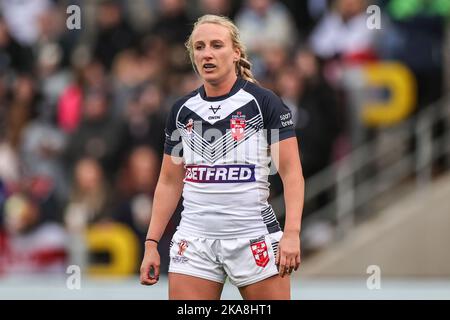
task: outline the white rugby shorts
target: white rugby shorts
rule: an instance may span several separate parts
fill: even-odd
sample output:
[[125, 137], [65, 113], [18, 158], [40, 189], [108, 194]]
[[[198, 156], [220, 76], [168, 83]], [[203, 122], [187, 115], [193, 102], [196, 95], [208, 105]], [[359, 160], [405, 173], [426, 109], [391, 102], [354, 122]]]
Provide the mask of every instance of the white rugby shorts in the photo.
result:
[[252, 284], [278, 274], [278, 270], [275, 263], [275, 259], [278, 248], [278, 244], [282, 236], [283, 232], [279, 231], [275, 233], [263, 235], [259, 237], [226, 239], [210, 239], [186, 235], [178, 231], [176, 231], [170, 244], [170, 257], [169, 272], [189, 275], [222, 283], [224, 283], [228, 275], [231, 284], [240, 287]]

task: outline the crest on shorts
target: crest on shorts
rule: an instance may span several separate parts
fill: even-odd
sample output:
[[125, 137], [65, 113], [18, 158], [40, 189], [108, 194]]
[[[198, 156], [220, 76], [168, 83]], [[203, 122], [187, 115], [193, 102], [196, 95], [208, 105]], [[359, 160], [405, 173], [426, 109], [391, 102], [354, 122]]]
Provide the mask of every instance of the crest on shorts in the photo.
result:
[[232, 117], [230, 121], [230, 127], [233, 140], [237, 141], [243, 138], [244, 137], [245, 125], [245, 115], [242, 115], [242, 113], [238, 111], [236, 115], [232, 115]]
[[[177, 255], [176, 255], [171, 258], [173, 263], [186, 263], [189, 259], [184, 256], [184, 253], [188, 246], [188, 241], [183, 239], [184, 240], [180, 240], [177, 244], [178, 246], [178, 250]], [[173, 242], [171, 242], [171, 247], [173, 244]]]
[[178, 253], [178, 255], [182, 256], [184, 253], [184, 252], [188, 246], [188, 242], [185, 240], [181, 240], [178, 244], [179, 248]]
[[261, 237], [261, 238], [250, 240], [250, 247], [252, 251], [253, 256], [257, 265], [261, 267], [265, 267], [268, 264], [269, 260], [269, 256], [266, 241], [265, 243], [264, 237]]

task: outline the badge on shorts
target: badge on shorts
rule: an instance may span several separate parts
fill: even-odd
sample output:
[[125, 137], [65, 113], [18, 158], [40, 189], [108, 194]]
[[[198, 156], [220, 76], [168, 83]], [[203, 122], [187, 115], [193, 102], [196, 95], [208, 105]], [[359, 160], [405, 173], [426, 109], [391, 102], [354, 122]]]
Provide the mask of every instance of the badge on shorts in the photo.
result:
[[230, 121], [231, 135], [232, 133], [233, 140], [237, 141], [243, 138], [244, 137], [245, 123], [245, 115], [241, 115], [243, 114], [241, 112], [237, 112], [237, 115], [232, 115], [232, 119]]
[[250, 240], [250, 245], [252, 252], [254, 258], [257, 265], [261, 267], [265, 267], [268, 264], [269, 260], [269, 256], [266, 243], [264, 239], [264, 237], [260, 237], [260, 238], [252, 240]]
[[[177, 243], [178, 245], [178, 250], [177, 255], [172, 257], [172, 261], [175, 263], [184, 263], [188, 261], [188, 258], [185, 257], [184, 254], [185, 251], [189, 245], [188, 246], [188, 241], [183, 239], [184, 240], [179, 240], [181, 241]], [[172, 247], [172, 244], [171, 245]]]
[[182, 256], [184, 253], [184, 252], [189, 245], [188, 244], [187, 240], [181, 240], [178, 244], [179, 248], [178, 253], [178, 255]]

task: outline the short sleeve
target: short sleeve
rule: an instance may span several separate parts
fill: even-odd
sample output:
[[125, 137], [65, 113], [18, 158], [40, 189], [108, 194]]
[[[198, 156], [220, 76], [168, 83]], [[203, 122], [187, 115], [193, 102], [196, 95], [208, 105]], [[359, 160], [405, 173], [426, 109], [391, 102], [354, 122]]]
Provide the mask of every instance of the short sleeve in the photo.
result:
[[177, 114], [180, 106], [174, 105], [171, 110], [167, 117], [166, 121], [165, 132], [164, 153], [169, 155], [181, 157], [183, 155], [182, 144], [182, 140], [181, 135], [176, 125], [177, 121]]
[[272, 144], [283, 140], [295, 136], [294, 123], [293, 124], [292, 114], [289, 108], [283, 103], [281, 99], [272, 92], [269, 92], [265, 97], [263, 101], [262, 111], [263, 113], [265, 128], [267, 131], [267, 135], [268, 143]]

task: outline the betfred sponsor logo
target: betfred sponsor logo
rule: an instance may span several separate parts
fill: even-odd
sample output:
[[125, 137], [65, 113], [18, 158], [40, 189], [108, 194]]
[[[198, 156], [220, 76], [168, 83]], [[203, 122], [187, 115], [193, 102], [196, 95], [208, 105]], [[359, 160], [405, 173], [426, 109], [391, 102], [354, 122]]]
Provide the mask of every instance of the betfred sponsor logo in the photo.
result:
[[186, 168], [185, 181], [200, 183], [228, 183], [251, 182], [255, 182], [255, 165], [221, 165], [213, 166], [191, 165], [187, 165]]

